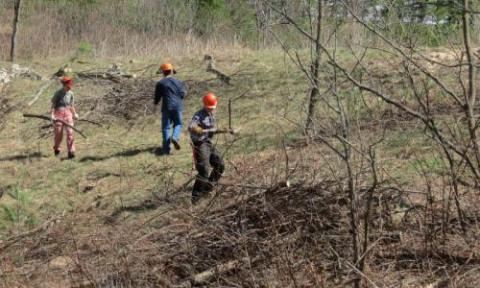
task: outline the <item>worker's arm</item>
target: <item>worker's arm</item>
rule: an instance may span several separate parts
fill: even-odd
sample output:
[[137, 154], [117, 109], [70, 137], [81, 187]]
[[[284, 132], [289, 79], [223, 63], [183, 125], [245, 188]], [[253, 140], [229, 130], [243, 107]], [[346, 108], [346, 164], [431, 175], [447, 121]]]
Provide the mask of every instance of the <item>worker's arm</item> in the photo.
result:
[[209, 133], [218, 134], [222, 134], [226, 133], [235, 134], [235, 131], [232, 129], [228, 129], [230, 128], [224, 129], [214, 128], [204, 129], [197, 125], [190, 128], [189, 126], [189, 130], [197, 134]]
[[194, 115], [194, 116], [191, 120], [188, 125], [188, 131], [195, 134], [199, 135], [205, 133], [205, 130], [207, 129], [203, 129], [200, 125], [200, 116], [196, 115]]
[[74, 119], [78, 119], [79, 117], [74, 106], [70, 106], [70, 108], [69, 108], [72, 114]]
[[154, 104], [157, 105], [161, 101], [163, 94], [163, 90], [164, 88], [162, 83], [158, 82], [155, 87], [154, 100]]
[[74, 104], [74, 93], [71, 91], [70, 90], [71, 96], [71, 97], [69, 109], [70, 110], [72, 114], [74, 119], [78, 119], [79, 117], [76, 111]]
[[180, 96], [183, 100], [187, 94], [187, 91], [184, 84], [183, 83], [179, 84], [181, 85], [180, 90]]
[[51, 107], [50, 111], [51, 119], [54, 120], [55, 120], [54, 112], [55, 110], [55, 104], [57, 100], [57, 93], [55, 93], [51, 100]]

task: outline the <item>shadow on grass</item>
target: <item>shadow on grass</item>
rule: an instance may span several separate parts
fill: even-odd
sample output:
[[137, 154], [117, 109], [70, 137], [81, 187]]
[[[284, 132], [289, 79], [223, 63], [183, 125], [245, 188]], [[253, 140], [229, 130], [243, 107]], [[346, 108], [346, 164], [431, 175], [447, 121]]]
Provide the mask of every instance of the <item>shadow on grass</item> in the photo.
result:
[[48, 156], [39, 152], [35, 152], [33, 153], [18, 155], [14, 155], [1, 158], [0, 157], [0, 162], [15, 161], [27, 161], [40, 158], [44, 158]]
[[115, 153], [110, 155], [104, 156], [86, 156], [80, 159], [79, 162], [94, 161], [102, 161], [118, 157], [130, 157], [138, 155], [142, 153], [151, 153], [156, 155], [160, 155], [158, 146], [150, 146], [152, 147], [141, 148], [143, 149], [138, 148], [130, 149]]

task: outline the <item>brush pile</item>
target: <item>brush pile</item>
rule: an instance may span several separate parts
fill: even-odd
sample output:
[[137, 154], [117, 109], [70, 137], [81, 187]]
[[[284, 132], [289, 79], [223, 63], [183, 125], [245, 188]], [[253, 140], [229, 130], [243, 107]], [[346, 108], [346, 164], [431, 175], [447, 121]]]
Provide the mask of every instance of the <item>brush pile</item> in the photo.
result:
[[130, 79], [118, 82], [114, 82], [110, 91], [104, 96], [85, 99], [79, 99], [77, 106], [78, 105], [82, 111], [90, 111], [90, 115], [89, 118], [103, 120], [116, 119], [120, 118], [124, 120], [132, 120], [153, 113], [153, 98], [155, 86], [155, 81], [148, 79]]
[[[174, 197], [168, 202], [145, 202], [141, 209], [121, 209], [114, 221], [103, 222], [111, 213], [98, 205], [71, 218], [45, 222], [30, 232], [0, 241], [0, 257], [6, 267], [1, 275], [10, 286], [19, 287], [26, 283], [36, 287], [43, 283], [61, 283], [58, 287], [353, 287], [353, 282], [359, 278], [369, 287], [450, 287], [443, 283], [461, 283], [457, 287], [478, 287], [479, 279], [474, 279], [480, 262], [474, 251], [478, 251], [478, 244], [470, 240], [479, 238], [473, 221], [465, 224], [471, 239], [464, 242], [456, 224], [446, 226], [445, 223], [456, 223], [455, 214], [449, 211], [449, 221], [443, 221], [448, 213], [440, 202], [428, 206], [406, 202], [406, 192], [383, 182], [376, 187], [371, 199], [366, 265], [364, 275], [359, 273], [353, 260], [350, 204], [343, 177], [316, 176], [315, 182], [309, 182], [308, 165], [298, 167], [295, 184], [290, 187], [283, 186], [277, 181], [262, 181], [258, 173], [260, 166], [267, 179], [274, 179], [265, 168], [266, 164], [282, 161], [281, 153], [265, 154], [238, 160], [231, 165], [241, 168], [239, 174], [227, 175], [216, 189], [215, 197], [203, 200], [191, 210], [180, 197]], [[359, 244], [363, 246], [366, 210], [369, 188], [367, 180], [359, 182], [358, 191]], [[295, 164], [304, 163], [296, 152], [290, 159]], [[263, 183], [264, 186], [237, 185], [227, 183]], [[11, 255], [22, 256], [22, 264], [15, 264]], [[458, 275], [447, 279], [441, 269], [446, 269], [449, 275]], [[310, 165], [321, 164], [317, 159], [310, 158]], [[91, 226], [96, 227], [94, 231], [84, 229]], [[64, 271], [64, 275], [51, 271]]]
[[[321, 285], [323, 275], [316, 274], [319, 267], [328, 266], [323, 268], [330, 271], [338, 270], [337, 253], [346, 258], [350, 258], [348, 223], [346, 202], [334, 191], [330, 190], [328, 181], [313, 187], [276, 187], [247, 196], [240, 197], [236, 201], [197, 219], [193, 228], [179, 233], [164, 233], [155, 237], [162, 251], [170, 251], [169, 255], [165, 255], [162, 265], [169, 282], [179, 286], [200, 285], [251, 287], [260, 286], [284, 287], [293, 281], [304, 287]], [[223, 193], [235, 195], [233, 191]]]
[[[105, 95], [86, 98], [79, 98], [77, 102], [80, 111], [87, 111], [89, 115], [89, 119], [93, 119], [102, 121], [115, 120], [133, 120], [153, 114], [154, 107], [153, 102], [155, 87], [157, 80], [149, 78], [137, 78], [127, 79], [125, 78], [118, 81], [102, 80], [103, 79], [93, 81], [104, 81], [106, 85], [110, 85], [111, 89]], [[196, 95], [202, 95], [207, 91], [219, 86], [221, 84], [214, 83], [210, 80], [202, 81], [185, 80], [184, 82], [190, 98]]]
[[[161, 228], [141, 238], [134, 244], [143, 250], [156, 253], [140, 258], [131, 259], [130, 263], [135, 263], [136, 268], [130, 267], [131, 271], [145, 267], [143, 271], [153, 271], [131, 281], [146, 288], [154, 278], [157, 284], [167, 287], [198, 287], [202, 285], [209, 287], [287, 287], [292, 283], [297, 283], [298, 287], [321, 287], [325, 283], [346, 283], [357, 277], [350, 267], [345, 264], [352, 256], [352, 244], [348, 214], [349, 208], [345, 194], [338, 191], [332, 181], [324, 181], [316, 185], [307, 187], [300, 185], [289, 187], [275, 186], [256, 193], [243, 188], [225, 186], [218, 191], [221, 197], [225, 198], [223, 204], [215, 208], [210, 204], [191, 213], [185, 211], [176, 213], [175, 221], [162, 223]], [[388, 214], [381, 212], [388, 222]], [[187, 219], [183, 224], [181, 218]]]

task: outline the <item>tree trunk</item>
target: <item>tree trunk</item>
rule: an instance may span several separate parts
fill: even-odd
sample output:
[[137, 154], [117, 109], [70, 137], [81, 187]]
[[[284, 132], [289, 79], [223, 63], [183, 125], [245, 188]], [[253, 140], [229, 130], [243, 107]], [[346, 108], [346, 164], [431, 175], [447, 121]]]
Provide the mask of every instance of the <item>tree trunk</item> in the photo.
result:
[[317, 13], [317, 25], [315, 45], [315, 53], [314, 60], [312, 64], [312, 72], [313, 80], [314, 84], [310, 93], [305, 130], [305, 134], [308, 134], [312, 127], [315, 114], [315, 108], [318, 101], [319, 93], [319, 79], [318, 81], [319, 73], [319, 69], [321, 57], [321, 30], [323, 6], [322, 3], [323, 0], [318, 0]]
[[13, 30], [12, 35], [11, 42], [10, 59], [12, 63], [13, 61], [14, 63], [15, 59], [16, 38], [18, 25], [21, 0], [15, 0], [14, 5], [14, 13], [13, 26]]
[[255, 0], [254, 4], [255, 6], [255, 16], [258, 35], [257, 34], [256, 47], [258, 49], [265, 48], [267, 44], [268, 36], [268, 30], [270, 25], [271, 17], [271, 9], [265, 4], [264, 0]]
[[465, 108], [467, 116], [469, 133], [471, 139], [473, 143], [474, 154], [476, 158], [477, 167], [480, 171], [480, 147], [477, 140], [477, 131], [478, 127], [475, 122], [476, 122], [474, 113], [473, 109], [476, 104], [476, 87], [475, 82], [476, 70], [475, 61], [473, 57], [473, 53], [471, 45], [471, 16], [469, 15], [470, 11], [470, 0], [464, 0], [463, 3], [462, 24], [462, 29], [464, 41], [464, 46], [466, 51], [466, 55], [468, 64], [468, 88], [467, 92], [465, 96]]

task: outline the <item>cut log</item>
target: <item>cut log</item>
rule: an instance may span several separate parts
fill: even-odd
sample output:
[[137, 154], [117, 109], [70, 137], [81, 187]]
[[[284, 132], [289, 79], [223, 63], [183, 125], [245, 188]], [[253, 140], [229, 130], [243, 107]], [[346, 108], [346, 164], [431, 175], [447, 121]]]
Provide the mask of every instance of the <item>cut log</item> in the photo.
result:
[[186, 280], [178, 285], [174, 286], [178, 288], [189, 287], [195, 287], [198, 285], [204, 284], [216, 275], [219, 275], [230, 271], [236, 268], [241, 262], [237, 260], [233, 260], [226, 263], [218, 265], [212, 268], [197, 274], [193, 275], [190, 279]]
[[231, 77], [227, 75], [221, 71], [215, 68], [214, 60], [212, 56], [208, 55], [205, 55], [204, 58], [205, 63], [206, 61], [207, 66], [206, 71], [215, 74], [219, 80], [220, 79], [223, 82], [228, 85], [233, 85], [229, 82], [231, 81]]

